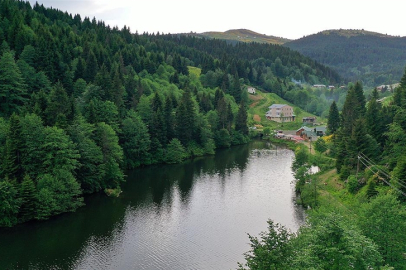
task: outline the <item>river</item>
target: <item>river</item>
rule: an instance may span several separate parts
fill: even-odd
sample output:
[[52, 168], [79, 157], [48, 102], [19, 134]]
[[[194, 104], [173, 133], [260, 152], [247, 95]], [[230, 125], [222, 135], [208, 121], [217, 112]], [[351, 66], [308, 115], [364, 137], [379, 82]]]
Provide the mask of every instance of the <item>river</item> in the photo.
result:
[[272, 219], [295, 232], [304, 221], [304, 210], [294, 203], [294, 188], [291, 168], [293, 154], [290, 150], [278, 148], [264, 141], [255, 141], [248, 144], [218, 151], [215, 156], [199, 158], [182, 164], [153, 166], [127, 172], [127, 181], [123, 186], [123, 192], [119, 198], [109, 198], [101, 194], [91, 195], [85, 198], [86, 205], [73, 213], [62, 214], [47, 221], [23, 224], [10, 229], [0, 229], [0, 269], [85, 269], [183, 270], [237, 269], [237, 262], [244, 262], [243, 253], [249, 250], [249, 240], [247, 234], [256, 235], [267, 228], [267, 220]]

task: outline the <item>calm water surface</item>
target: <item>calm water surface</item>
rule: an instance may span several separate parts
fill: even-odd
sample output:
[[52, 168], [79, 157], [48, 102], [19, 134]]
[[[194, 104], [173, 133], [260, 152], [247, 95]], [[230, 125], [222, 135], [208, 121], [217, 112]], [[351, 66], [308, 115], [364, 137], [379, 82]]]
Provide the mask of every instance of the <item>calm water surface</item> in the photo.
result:
[[243, 262], [243, 253], [249, 249], [247, 233], [255, 235], [267, 228], [266, 220], [270, 218], [295, 232], [304, 221], [304, 210], [294, 204], [293, 177], [290, 168], [294, 152], [284, 149], [278, 149], [266, 142], [258, 141], [246, 145], [220, 151], [214, 156], [197, 159], [193, 161], [178, 165], [153, 166], [128, 172], [128, 178], [120, 198], [108, 198], [103, 195], [93, 195], [86, 198], [87, 206], [80, 209], [75, 213], [64, 214], [44, 222], [37, 222], [21, 225], [15, 228], [0, 230], [0, 269], [151, 269], [180, 270], [199, 269], [236, 269], [238, 261]]

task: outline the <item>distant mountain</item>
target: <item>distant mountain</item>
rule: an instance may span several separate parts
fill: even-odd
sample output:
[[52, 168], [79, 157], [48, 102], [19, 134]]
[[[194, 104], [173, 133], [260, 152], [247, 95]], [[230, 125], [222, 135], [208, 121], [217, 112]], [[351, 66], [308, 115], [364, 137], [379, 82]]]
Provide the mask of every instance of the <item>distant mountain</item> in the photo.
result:
[[406, 63], [406, 37], [399, 37], [362, 30], [328, 30], [285, 43], [284, 45], [336, 70], [342, 76], [352, 81], [357, 80], [363, 81], [365, 85], [373, 86], [398, 82], [402, 76]]
[[213, 38], [231, 41], [234, 42], [255, 42], [262, 43], [277, 44], [281, 44], [291, 41], [285, 38], [265, 35], [257, 33], [253, 31], [245, 29], [237, 29], [233, 30], [229, 30], [224, 32], [206, 32], [195, 35], [200, 36], [208, 38]]

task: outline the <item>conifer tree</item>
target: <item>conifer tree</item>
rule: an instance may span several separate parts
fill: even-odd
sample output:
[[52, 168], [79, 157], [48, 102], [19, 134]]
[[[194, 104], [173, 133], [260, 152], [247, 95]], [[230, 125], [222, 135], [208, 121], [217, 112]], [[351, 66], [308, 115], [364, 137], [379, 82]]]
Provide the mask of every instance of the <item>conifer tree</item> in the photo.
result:
[[32, 219], [35, 217], [36, 213], [37, 204], [36, 189], [35, 185], [32, 179], [27, 175], [26, 174], [20, 188], [19, 196], [21, 200], [21, 204], [19, 212], [19, 220], [20, 222], [24, 222]]
[[86, 61], [86, 65], [83, 76], [83, 80], [84, 78], [88, 83], [93, 81], [97, 73], [98, 69], [98, 64], [97, 59], [93, 51], [94, 50], [90, 50], [87, 57]]
[[21, 130], [20, 120], [19, 116], [14, 113], [9, 120], [9, 126], [7, 134], [6, 145], [6, 154], [4, 160], [3, 169], [4, 173], [9, 180], [16, 180], [20, 182], [22, 181], [23, 172], [22, 163], [22, 153], [21, 153], [23, 145]]
[[338, 109], [335, 101], [334, 100], [330, 107], [327, 123], [327, 129], [329, 134], [333, 134], [338, 130], [340, 123], [340, 118]]
[[47, 123], [50, 125], [54, 125], [56, 123], [58, 115], [69, 115], [71, 112], [71, 108], [70, 101], [67, 94], [65, 90], [60, 82], [58, 82], [53, 88], [50, 94], [48, 106], [46, 110], [47, 119]]
[[235, 130], [240, 132], [244, 135], [248, 135], [247, 116], [247, 112], [244, 103], [242, 102], [239, 107], [239, 109], [236, 117], [235, 126]]
[[187, 144], [192, 138], [193, 133], [195, 124], [195, 108], [190, 91], [191, 90], [186, 90], [183, 95], [180, 103], [177, 109], [176, 114], [176, 124], [177, 138], [181, 141], [183, 145], [187, 145]]
[[26, 86], [24, 82], [23, 78], [19, 69], [15, 62], [14, 57], [11, 51], [5, 51], [0, 59], [0, 115], [9, 116], [14, 112], [18, 112], [19, 106], [23, 105], [27, 98], [26, 91]]

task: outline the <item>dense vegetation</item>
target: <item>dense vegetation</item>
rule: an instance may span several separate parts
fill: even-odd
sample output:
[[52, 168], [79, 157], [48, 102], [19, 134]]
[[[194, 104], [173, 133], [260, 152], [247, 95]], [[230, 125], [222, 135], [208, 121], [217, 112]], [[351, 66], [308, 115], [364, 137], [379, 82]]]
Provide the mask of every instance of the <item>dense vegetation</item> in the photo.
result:
[[83, 194], [104, 190], [108, 194], [119, 194], [125, 170], [156, 163], [176, 163], [191, 157], [214, 153], [214, 149], [248, 142], [247, 113], [247, 93], [243, 85], [250, 84], [281, 94], [297, 90], [291, 82], [292, 78], [318, 82], [334, 82], [341, 79], [333, 71], [285, 47], [255, 44], [228, 44], [224, 41], [205, 39], [187, 36], [131, 33], [129, 28], [111, 28], [103, 22], [70, 14], [36, 4], [32, 7], [27, 1], [0, 0], [0, 226], [10, 226], [34, 219], [41, 220], [60, 213], [74, 210], [83, 205]]
[[292, 49], [296, 50], [313, 59], [335, 69], [343, 77], [352, 81], [361, 80], [365, 86], [375, 86], [383, 84], [392, 84], [398, 82], [402, 75], [406, 60], [406, 37], [399, 37], [391, 36], [360, 30], [331, 30], [325, 31], [283, 44]]
[[[247, 264], [239, 265], [241, 269], [406, 269], [406, 218], [406, 135], [405, 115], [406, 109], [406, 73], [405, 73], [391, 103], [385, 106], [377, 102], [378, 92], [374, 91], [371, 99], [367, 104], [362, 85], [358, 82], [351, 86], [340, 114], [334, 101], [331, 105], [328, 122], [328, 130], [331, 135], [318, 139], [313, 148], [319, 153], [310, 155], [307, 147], [298, 147], [292, 168], [297, 179], [296, 186], [300, 203], [311, 207], [306, 225], [299, 229], [298, 234], [293, 234], [278, 224], [269, 221], [269, 229], [258, 237], [250, 236], [251, 250], [245, 254]], [[328, 177], [321, 175], [309, 175], [309, 169], [311, 164], [319, 166]], [[327, 191], [324, 187], [328, 181], [334, 181], [333, 189]]]

